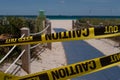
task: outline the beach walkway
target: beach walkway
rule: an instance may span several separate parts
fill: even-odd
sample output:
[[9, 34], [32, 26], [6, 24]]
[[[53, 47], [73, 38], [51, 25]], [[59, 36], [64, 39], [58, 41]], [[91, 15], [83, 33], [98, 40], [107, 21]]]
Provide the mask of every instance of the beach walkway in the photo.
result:
[[[52, 50], [46, 49], [43, 53], [39, 55], [40, 59], [41, 60], [34, 60], [31, 64], [31, 73], [39, 72], [42, 71], [54, 68], [61, 66], [78, 62], [99, 57], [106, 55], [108, 55], [119, 52], [120, 50], [118, 48], [114, 47], [115, 43], [111, 41], [107, 40], [107, 42], [106, 43], [106, 39], [92, 39], [90, 40], [84, 40], [86, 41], [80, 40], [76, 41], [62, 42], [58, 42], [52, 43]], [[119, 77], [120, 72], [120, 68], [116, 66], [117, 67], [114, 67], [104, 70], [94, 73], [80, 77], [72, 79], [73, 80], [120, 80], [120, 75]], [[69, 30], [71, 30], [72, 26], [72, 21], [70, 20], [51, 20], [52, 24], [52, 32], [59, 32]]]
[[[53, 42], [52, 45], [52, 50], [46, 49], [41, 53], [39, 54], [41, 55], [38, 55], [39, 60], [38, 58], [37, 60], [37, 58], [32, 61], [31, 64], [31, 73], [41, 72], [45, 70], [50, 70], [48, 69], [56, 68], [62, 66], [67, 65], [66, 57], [65, 54], [64, 49], [62, 43], [63, 42]], [[52, 26], [52, 32], [56, 32], [53, 30], [56, 28], [62, 28], [70, 30], [72, 27], [72, 21], [70, 20], [65, 21], [67, 20], [51, 20]], [[25, 73], [22, 69], [20, 75], [20, 76], [27, 75], [27, 73]]]
[[[100, 51], [98, 50], [94, 47], [84, 41], [71, 41], [69, 42], [63, 42], [63, 46], [64, 46], [67, 59], [68, 63], [69, 64], [70, 64], [86, 60], [91, 59], [98, 57], [104, 56], [104, 54]], [[109, 69], [108, 69], [94, 73], [87, 75], [77, 78], [71, 80], [119, 80], [120, 78], [119, 73], [120, 75], [120, 68], [118, 67], [114, 67]]]
[[[53, 42], [52, 45], [52, 50], [46, 49], [43, 53], [39, 55], [40, 59], [41, 60], [36, 61], [38, 60], [33, 61], [31, 65], [31, 71], [32, 73], [39, 72], [45, 70], [47, 70], [61, 66], [67, 65], [66, 58], [65, 54], [64, 49], [61, 42]], [[51, 20], [52, 26], [52, 33], [56, 31], [53, 30], [56, 28], [60, 28], [71, 29], [72, 28], [71, 24], [72, 26], [72, 21], [71, 20], [67, 20], [67, 23], [66, 20]], [[63, 23], [66, 22], [66, 24]]]
[[[91, 40], [84, 40], [86, 41], [80, 40], [76, 41], [62, 42], [62, 44], [64, 48], [65, 53], [67, 61], [67, 64], [71, 64], [82, 61], [91, 59], [103, 56], [112, 54], [116, 53], [120, 51], [118, 48], [114, 47], [116, 44], [113, 42], [107, 39], [93, 39]], [[72, 79], [73, 80], [120, 80], [120, 75], [119, 77], [120, 72], [120, 68], [116, 66], [117, 67], [114, 67], [107, 69], [94, 73], [80, 77]], [[54, 28], [55, 32], [60, 32], [68, 30], [64, 28], [59, 27], [61, 28]]]

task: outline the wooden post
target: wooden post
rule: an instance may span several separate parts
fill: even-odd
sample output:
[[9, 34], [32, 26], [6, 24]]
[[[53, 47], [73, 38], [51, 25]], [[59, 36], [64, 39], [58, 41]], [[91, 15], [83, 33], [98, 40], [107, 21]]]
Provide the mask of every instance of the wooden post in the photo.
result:
[[72, 21], [72, 27], [73, 31], [75, 27], [75, 23], [73, 19]]
[[[50, 20], [46, 20], [45, 25], [45, 27], [49, 26], [47, 30], [47, 34], [51, 34], [51, 22], [48, 21]], [[47, 43], [47, 48], [51, 50], [52, 48], [52, 43], [50, 42], [51, 43]]]
[[[25, 48], [25, 53], [23, 54], [21, 58], [22, 60], [22, 66], [23, 70], [24, 70], [29, 74], [31, 72], [30, 67], [31, 69], [30, 62], [30, 45], [23, 45], [22, 48], [23, 51]], [[21, 35], [25, 34], [25, 36], [29, 36], [30, 32], [29, 28], [25, 28], [27, 27], [21, 29]]]

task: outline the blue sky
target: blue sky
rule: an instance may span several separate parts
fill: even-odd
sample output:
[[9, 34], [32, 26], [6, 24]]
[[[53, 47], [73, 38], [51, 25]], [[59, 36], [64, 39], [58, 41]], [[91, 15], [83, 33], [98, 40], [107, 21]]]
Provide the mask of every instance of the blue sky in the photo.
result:
[[12, 15], [10, 14], [17, 15], [21, 14], [24, 15], [34, 15], [38, 14], [38, 11], [41, 10], [45, 10], [46, 15], [47, 14], [53, 15], [57, 14], [55, 15], [120, 15], [120, 0], [0, 0], [0, 14], [5, 14]]

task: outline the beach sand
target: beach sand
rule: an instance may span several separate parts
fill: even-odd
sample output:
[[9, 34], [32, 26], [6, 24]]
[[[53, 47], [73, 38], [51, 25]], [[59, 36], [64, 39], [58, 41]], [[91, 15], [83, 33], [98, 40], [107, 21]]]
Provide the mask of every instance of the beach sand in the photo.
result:
[[120, 48], [119, 47], [115, 47], [119, 45], [118, 43], [109, 39], [88, 39], [90, 40], [85, 40], [86, 42], [90, 44], [90, 45], [94, 47], [100, 51], [105, 55], [115, 54], [116, 53], [120, 52]]
[[[32, 60], [31, 67], [31, 73], [40, 72], [46, 70], [47, 70], [58, 67], [62, 66], [67, 65], [67, 62], [64, 49], [61, 43], [62, 42], [53, 42], [52, 45], [52, 50], [46, 49], [38, 56], [41, 59], [37, 60], [37, 59], [33, 61]], [[116, 53], [120, 51], [118, 47], [114, 47], [117, 45], [119, 45], [113, 41], [112, 41], [108, 39], [90, 39], [88, 40], [84, 40], [88, 43], [103, 53], [103, 54], [108, 55]], [[56, 32], [53, 30], [56, 28], [60, 28], [68, 30], [72, 30], [72, 20], [50, 20], [52, 24], [52, 32]], [[27, 74], [23, 71], [20, 72], [23, 72], [19, 75], [23, 76], [21, 75], [25, 75]]]
[[[31, 66], [31, 73], [40, 72], [46, 70], [47, 70], [58, 67], [62, 66], [67, 65], [66, 57], [65, 54], [64, 49], [61, 42], [53, 42], [52, 45], [52, 50], [46, 49], [37, 57], [39, 57], [39, 61], [38, 59], [34, 59], [36, 60], [32, 61]], [[59, 28], [63, 29], [70, 30], [72, 29], [72, 20], [50, 20], [52, 24], [52, 33], [56, 31], [53, 30]], [[21, 71], [19, 75], [21, 76], [26, 75], [28, 74], [22, 70]]]

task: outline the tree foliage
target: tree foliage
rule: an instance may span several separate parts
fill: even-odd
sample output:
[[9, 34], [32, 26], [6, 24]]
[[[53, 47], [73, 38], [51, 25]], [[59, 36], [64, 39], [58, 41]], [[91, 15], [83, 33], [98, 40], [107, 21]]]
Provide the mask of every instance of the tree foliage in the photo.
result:
[[[109, 25], [107, 26], [112, 25], [120, 25], [120, 18], [82, 18], [78, 20], [77, 20], [75, 24], [77, 25], [75, 26], [79, 29], [84, 28], [94, 27], [98, 27], [102, 25], [103, 26]], [[120, 45], [120, 37], [118, 36], [116, 37], [114, 37], [108, 38], [115, 41], [119, 43]]]
[[[35, 20], [33, 19], [28, 19], [23, 17], [19, 17], [11, 16], [9, 17], [4, 17], [0, 18], [0, 38], [1, 36], [0, 40], [1, 39], [5, 37], [10, 37], [8, 38], [15, 37], [20, 37], [21, 35], [21, 31], [19, 30], [23, 27], [28, 27], [32, 30], [29, 31], [34, 32], [35, 28], [34, 30], [35, 22]], [[0, 58], [2, 58], [2, 56], [6, 55], [6, 53], [12, 48], [10, 47], [0, 47]], [[10, 56], [9, 54], [9, 57], [13, 57], [20, 53], [21, 52], [21, 48], [17, 46], [12, 52]]]
[[76, 20], [76, 24], [75, 22], [77, 28], [83, 28], [96, 27], [103, 25], [115, 25], [120, 24], [120, 19], [118, 18], [83, 18]]

